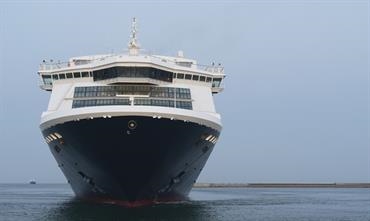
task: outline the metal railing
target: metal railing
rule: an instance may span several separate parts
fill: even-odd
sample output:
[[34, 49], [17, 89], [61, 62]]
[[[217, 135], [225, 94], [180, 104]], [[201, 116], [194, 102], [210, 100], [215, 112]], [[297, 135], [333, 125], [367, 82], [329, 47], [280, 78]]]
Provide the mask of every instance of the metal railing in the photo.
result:
[[[111, 54], [109, 55], [93, 59], [86, 59], [88, 60], [81, 59], [77, 59], [74, 61], [55, 61], [51, 60], [49, 61], [43, 60], [43, 61], [40, 65], [39, 70], [42, 71], [47, 71], [54, 70], [71, 67], [75, 67], [101, 61], [106, 61], [110, 59], [111, 57], [113, 61], [121, 56], [118, 54]], [[216, 73], [223, 74], [224, 72], [224, 68], [220, 65], [222, 64], [215, 65], [213, 62], [212, 65], [195, 64], [191, 63], [190, 68], [194, 68], [200, 70], [206, 71], [212, 73]], [[151, 58], [155, 61], [164, 62], [173, 64], [177, 66], [184, 67], [184, 65], [180, 65], [180, 62], [172, 61], [173, 60], [168, 60], [164, 58], [153, 55], [144, 55]]]

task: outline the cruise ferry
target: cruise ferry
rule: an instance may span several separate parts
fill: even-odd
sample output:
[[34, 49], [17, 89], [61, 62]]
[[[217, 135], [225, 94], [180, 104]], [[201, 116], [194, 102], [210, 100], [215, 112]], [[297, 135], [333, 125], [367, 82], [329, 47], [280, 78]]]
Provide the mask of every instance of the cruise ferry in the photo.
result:
[[208, 66], [198, 64], [196, 60], [185, 58], [183, 52], [179, 51], [176, 56], [166, 56], [144, 53], [138, 44], [136, 19], [133, 19], [128, 50], [120, 54], [109, 54], [75, 57], [70, 58], [68, 62], [42, 61], [38, 73], [41, 81], [40, 88], [51, 93], [47, 110], [42, 113], [40, 127], [44, 138], [57, 163], [77, 197], [83, 199], [134, 206], [166, 201], [186, 200], [189, 192], [197, 179], [219, 138], [222, 126], [220, 114], [216, 113], [213, 96], [223, 91], [222, 82], [225, 76], [223, 66], [212, 63]]

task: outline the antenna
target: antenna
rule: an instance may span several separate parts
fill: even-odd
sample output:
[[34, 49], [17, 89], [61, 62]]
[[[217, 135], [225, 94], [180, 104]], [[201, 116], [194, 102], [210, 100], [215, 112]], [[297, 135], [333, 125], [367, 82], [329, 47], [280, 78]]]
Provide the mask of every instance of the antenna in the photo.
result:
[[131, 33], [131, 37], [130, 41], [128, 45], [129, 53], [129, 55], [138, 55], [140, 47], [140, 46], [137, 40], [137, 24], [135, 16], [132, 20]]

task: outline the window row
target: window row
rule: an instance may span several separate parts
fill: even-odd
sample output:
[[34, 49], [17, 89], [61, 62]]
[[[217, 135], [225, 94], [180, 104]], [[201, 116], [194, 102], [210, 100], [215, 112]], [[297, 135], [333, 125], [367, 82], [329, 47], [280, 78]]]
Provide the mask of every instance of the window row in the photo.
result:
[[222, 79], [223, 78], [215, 78], [207, 77], [200, 75], [193, 75], [189, 74], [177, 73], [178, 74], [174, 74], [174, 78], [180, 79], [191, 80], [195, 81], [208, 82], [206, 83], [212, 82], [212, 87], [220, 87], [220, 86]]
[[192, 110], [192, 102], [190, 101], [183, 101], [165, 100], [154, 99], [140, 98], [135, 98], [134, 103], [134, 105], [154, 106], [172, 107], [177, 108]]
[[119, 77], [150, 78], [160, 80], [168, 82], [172, 82], [173, 78], [189, 80], [205, 82], [212, 83], [212, 87], [220, 87], [221, 82], [223, 78], [213, 78], [200, 75], [193, 74], [174, 73], [158, 69], [147, 67], [114, 67], [90, 72], [75, 72], [47, 75], [42, 76], [45, 85], [52, 85], [52, 81], [57, 80], [76, 78], [93, 77], [95, 81], [100, 80], [104, 80]]
[[80, 87], [76, 87], [74, 93], [74, 98], [83, 97], [113, 97], [121, 95], [146, 95], [150, 97], [165, 98], [170, 98], [187, 99], [191, 99], [190, 89], [188, 88], [159, 87], [152, 86], [146, 85], [116, 85], [112, 86], [98, 86]]
[[60, 80], [73, 78], [77, 78], [94, 77], [94, 81], [100, 80], [104, 80], [119, 77], [127, 77], [146, 78], [150, 78], [163, 81], [172, 82], [173, 78], [205, 82], [210, 83], [212, 82], [212, 87], [220, 87], [221, 82], [223, 78], [213, 78], [200, 75], [193, 74], [174, 73], [154, 68], [146, 67], [113, 67], [111, 68], [104, 69], [91, 72], [86, 71], [82, 72], [74, 72], [57, 74], [47, 75], [43, 75], [42, 77], [44, 84], [48, 85], [52, 85], [54, 80]]
[[92, 73], [90, 72], [71, 72], [69, 73], [64, 73], [48, 75], [42, 75], [42, 77], [44, 84], [48, 85], [52, 85], [52, 82], [55, 80], [70, 79], [75, 78], [79, 78], [84, 77], [82, 78], [88, 77], [92, 77]]
[[160, 80], [168, 82], [172, 82], [172, 72], [170, 72], [154, 68], [148, 67], [113, 67], [111, 68], [103, 69], [101, 70], [93, 71], [93, 75], [94, 81], [100, 80], [104, 80], [119, 77], [145, 78], [150, 78], [158, 80]]
[[72, 104], [72, 108], [76, 108], [94, 106], [98, 106], [117, 105], [130, 105], [130, 100], [128, 99], [90, 99], [88, 100], [74, 100]]
[[[140, 98], [135, 98], [134, 101], [134, 105], [141, 106], [152, 106], [171, 107], [176, 108], [187, 109], [192, 110], [192, 102], [190, 101], [178, 101], [166, 99], [160, 99]], [[73, 100], [72, 107], [73, 108], [89, 107], [94, 106], [99, 106], [120, 105], [131, 105], [131, 103], [129, 99], [87, 99], [85, 100]]]
[[171, 107], [175, 107], [174, 102], [174, 100], [168, 100], [150, 99], [142, 98], [138, 98], [134, 100], [134, 105], [152, 106], [156, 106]]

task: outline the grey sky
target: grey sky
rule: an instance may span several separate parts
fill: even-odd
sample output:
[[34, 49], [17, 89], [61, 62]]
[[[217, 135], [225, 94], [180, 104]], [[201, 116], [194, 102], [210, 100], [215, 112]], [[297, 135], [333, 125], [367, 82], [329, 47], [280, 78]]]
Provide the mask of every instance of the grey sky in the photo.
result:
[[66, 182], [41, 135], [38, 125], [41, 113], [47, 106], [49, 93], [38, 89], [37, 66], [44, 59], [65, 60], [73, 56], [122, 51], [127, 46], [132, 16], [137, 17], [139, 26], [139, 40], [143, 48], [156, 54], [175, 55], [181, 48], [187, 57], [196, 58], [200, 63], [222, 62], [226, 71], [225, 91], [216, 97], [216, 108], [222, 115], [224, 127], [219, 141], [198, 181], [208, 182], [370, 182], [369, 85], [369, 1], [263, 1], [203, 3], [192, 2], [188, 3], [120, 3], [116, 2], [94, 3], [54, 3], [0, 2], [0, 182], [25, 182], [34, 177], [40, 182]]

